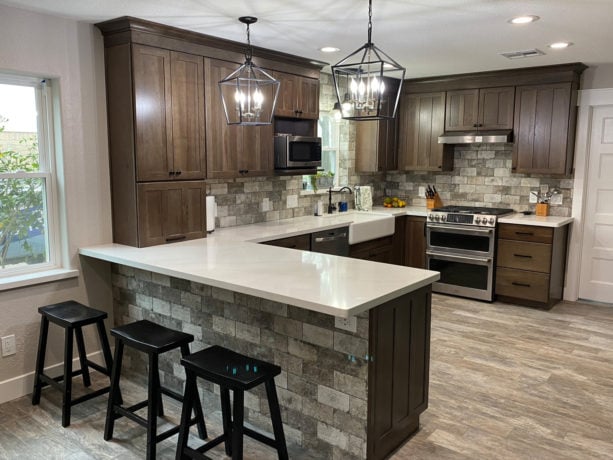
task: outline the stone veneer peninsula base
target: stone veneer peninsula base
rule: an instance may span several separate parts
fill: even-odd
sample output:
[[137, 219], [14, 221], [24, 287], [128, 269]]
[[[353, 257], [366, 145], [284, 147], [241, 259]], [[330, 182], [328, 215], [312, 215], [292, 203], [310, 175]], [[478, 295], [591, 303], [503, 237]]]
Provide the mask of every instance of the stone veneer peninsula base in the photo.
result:
[[[327, 459], [382, 459], [404, 442], [419, 426], [419, 416], [428, 406], [431, 293], [430, 284], [357, 315], [357, 332], [353, 333], [334, 328], [334, 316], [161, 274], [112, 263], [112, 275], [115, 321], [119, 324], [145, 319], [193, 334], [196, 338], [192, 352], [216, 344], [277, 364], [284, 370], [276, 380], [287, 442], [295, 443]], [[245, 420], [258, 428], [271, 431], [265, 394], [256, 390], [245, 395]], [[170, 352], [160, 358], [160, 369], [164, 385], [182, 391], [185, 376], [177, 353]], [[199, 381], [206, 413], [213, 407], [219, 411], [218, 398], [212, 385]], [[134, 352], [124, 364], [142, 374], [147, 366], [144, 358]]]

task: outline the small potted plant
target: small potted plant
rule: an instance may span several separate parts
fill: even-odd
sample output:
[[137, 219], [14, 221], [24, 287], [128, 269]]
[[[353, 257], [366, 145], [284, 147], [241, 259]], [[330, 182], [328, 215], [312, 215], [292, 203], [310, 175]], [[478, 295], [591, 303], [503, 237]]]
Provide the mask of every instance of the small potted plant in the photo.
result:
[[332, 187], [334, 182], [334, 173], [331, 171], [320, 171], [316, 174], [310, 176], [310, 182], [313, 189], [316, 192], [319, 188], [324, 189]]

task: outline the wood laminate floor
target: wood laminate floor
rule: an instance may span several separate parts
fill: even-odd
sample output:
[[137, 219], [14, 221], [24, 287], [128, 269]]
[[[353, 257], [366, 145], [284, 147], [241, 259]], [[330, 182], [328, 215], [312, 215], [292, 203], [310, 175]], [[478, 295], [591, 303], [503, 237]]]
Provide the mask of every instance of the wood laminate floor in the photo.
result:
[[[421, 429], [392, 456], [393, 460], [426, 459], [613, 459], [613, 306], [572, 303], [559, 303], [550, 312], [498, 303], [492, 304], [436, 295], [433, 300], [429, 409], [421, 416]], [[98, 398], [73, 408], [72, 425], [62, 429], [58, 392], [45, 390], [39, 406], [31, 406], [29, 396], [0, 405], [0, 459], [144, 459], [145, 438], [144, 429], [124, 419], [116, 422], [116, 438], [110, 443], [102, 439], [106, 398]], [[246, 438], [244, 458], [256, 460], [276, 458], [274, 450]], [[158, 445], [158, 458], [174, 458], [175, 436]], [[317, 452], [305, 452], [290, 445], [290, 459], [318, 459]], [[134, 381], [123, 384], [124, 396], [143, 394], [143, 387]], [[207, 428], [214, 434], [220, 431], [219, 414], [207, 414]], [[220, 446], [208, 454], [212, 459], [225, 458]]]

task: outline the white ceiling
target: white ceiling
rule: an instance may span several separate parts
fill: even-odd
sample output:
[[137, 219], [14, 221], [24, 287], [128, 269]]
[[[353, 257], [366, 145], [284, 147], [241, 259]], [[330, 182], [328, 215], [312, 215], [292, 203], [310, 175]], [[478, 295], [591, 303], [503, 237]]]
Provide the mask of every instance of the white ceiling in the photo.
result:
[[[580, 61], [590, 65], [613, 63], [613, 0], [373, 0], [373, 43], [407, 68], [407, 78], [555, 64]], [[240, 16], [251, 15], [259, 18], [259, 22], [251, 27], [252, 44], [334, 64], [364, 44], [367, 39], [368, 0], [130, 0], [0, 0], [2, 4], [93, 23], [127, 15], [237, 41], [245, 41], [245, 27], [236, 20]], [[537, 47], [547, 55], [511, 61], [498, 53], [525, 50]], [[507, 22], [512, 17], [527, 14], [540, 16], [540, 21], [518, 27]], [[570, 40], [574, 45], [564, 50], [553, 50], [547, 47], [551, 42]], [[325, 55], [318, 49], [326, 45], [339, 47], [342, 51]]]

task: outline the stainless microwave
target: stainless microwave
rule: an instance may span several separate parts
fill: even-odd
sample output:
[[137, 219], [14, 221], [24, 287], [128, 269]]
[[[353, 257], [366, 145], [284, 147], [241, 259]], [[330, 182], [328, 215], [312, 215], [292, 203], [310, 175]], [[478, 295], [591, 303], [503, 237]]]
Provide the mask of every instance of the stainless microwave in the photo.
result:
[[321, 138], [317, 137], [299, 136], [279, 134], [274, 136], [275, 169], [310, 168], [321, 167], [321, 157], [322, 153], [321, 146]]

